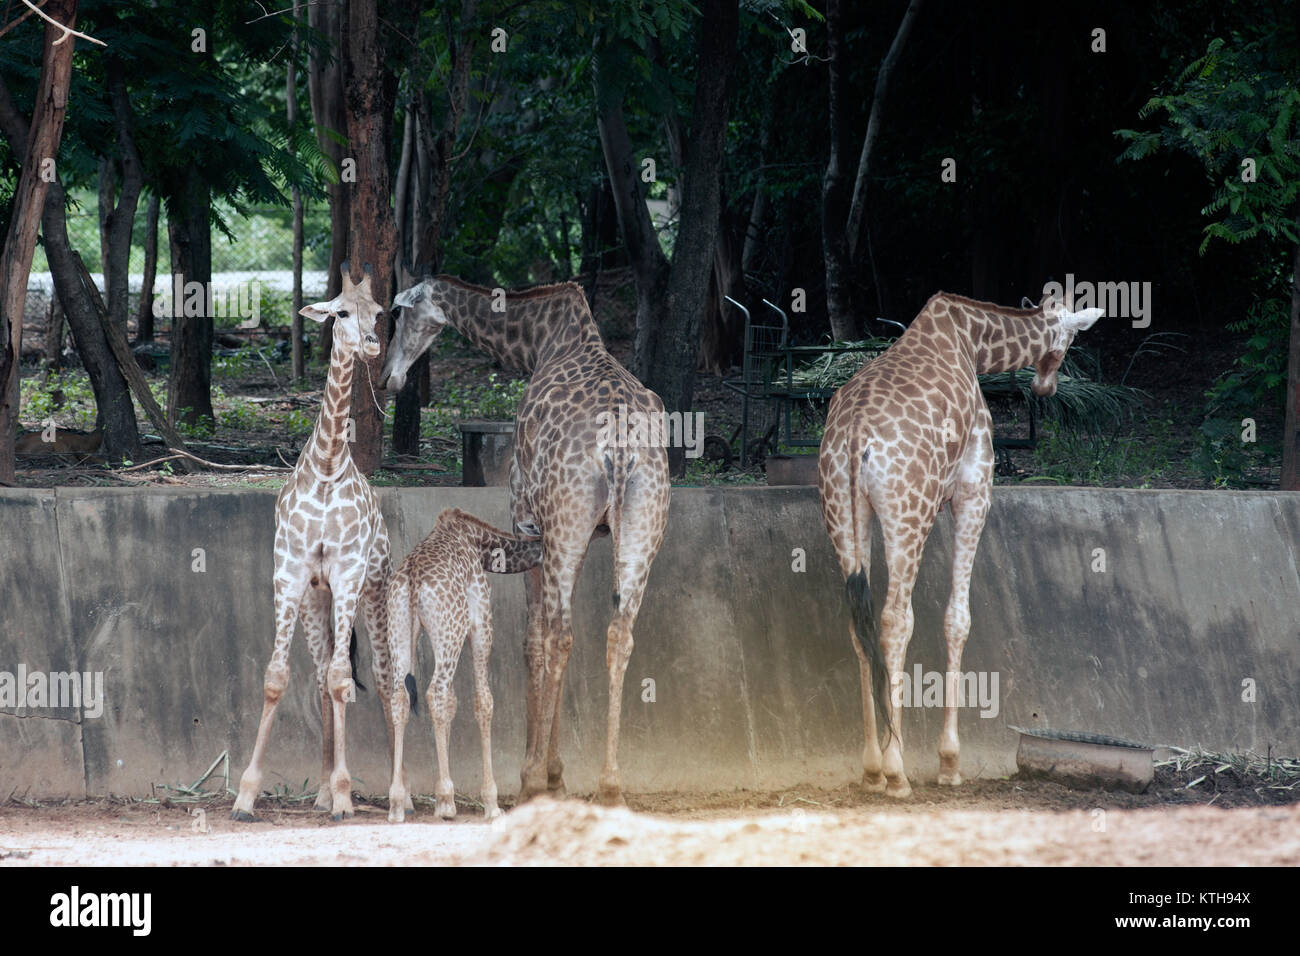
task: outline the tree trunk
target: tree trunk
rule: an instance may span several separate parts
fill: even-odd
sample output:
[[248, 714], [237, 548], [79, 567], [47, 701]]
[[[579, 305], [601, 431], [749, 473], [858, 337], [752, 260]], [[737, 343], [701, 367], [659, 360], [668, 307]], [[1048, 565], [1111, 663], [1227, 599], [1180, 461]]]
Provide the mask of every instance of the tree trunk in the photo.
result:
[[113, 109], [118, 153], [122, 174], [118, 200], [109, 213], [106, 224], [107, 242], [105, 285], [110, 322], [126, 337], [129, 306], [129, 263], [133, 225], [143, 181], [141, 158], [134, 140], [131, 108], [121, 61], [114, 55], [108, 53], [106, 67], [107, 80]]
[[[303, 224], [303, 206], [300, 186], [295, 184], [292, 188], [292, 274], [291, 349], [291, 379], [299, 381], [305, 373], [305, 360], [303, 344], [304, 320], [300, 313], [303, 306], [302, 280]], [[291, 138], [297, 125], [297, 101], [296, 68], [299, 45], [296, 25], [292, 39], [292, 52], [288, 62], [286, 80], [286, 98], [287, 124]], [[293, 20], [297, 25], [300, 15], [300, 3], [294, 0], [292, 7]]]
[[893, 72], [920, 8], [923, 0], [910, 0], [909, 4], [889, 49], [878, 71], [869, 118], [858, 166], [847, 223], [848, 250], [851, 261], [858, 261], [857, 248], [862, 234], [870, 165]]
[[1296, 246], [1293, 262], [1293, 281], [1291, 293], [1290, 331], [1287, 386], [1283, 440], [1282, 472], [1280, 486], [1283, 490], [1300, 491], [1300, 245]]
[[[210, 390], [213, 323], [210, 297], [211, 281], [211, 248], [209, 218], [210, 191], [197, 169], [191, 167], [184, 173], [183, 193], [174, 199], [176, 209], [169, 209], [168, 221], [173, 279], [170, 366], [169, 370], [167, 415], [170, 424], [183, 423], [193, 425], [214, 419]], [[184, 289], [192, 283], [199, 283], [202, 305], [195, 310], [195, 296], [187, 297]], [[202, 314], [185, 315], [187, 305], [189, 311]]]
[[825, 264], [826, 303], [833, 338], [839, 342], [861, 338], [852, 293], [852, 264], [848, 240], [848, 221], [851, 199], [844, 158], [846, 92], [845, 87], [847, 65], [840, 0], [827, 0], [826, 21], [829, 88], [829, 157], [822, 190], [822, 235]]
[[111, 266], [110, 257], [109, 221], [114, 204], [116, 188], [116, 172], [112, 156], [104, 156], [98, 160], [97, 192], [97, 210], [100, 247], [100, 266], [104, 288], [107, 290]]
[[[703, 15], [697, 49], [697, 71], [687, 161], [682, 192], [682, 215], [667, 283], [666, 312], [657, 348], [649, 354], [647, 386], [659, 394], [669, 411], [689, 412], [692, 401], [701, 325], [706, 307], [721, 209], [721, 178], [728, 107], [728, 87], [736, 50], [739, 17], [737, 0], [707, 0], [699, 5]], [[684, 474], [684, 448], [669, 448], [670, 467], [674, 474]]]
[[[375, 0], [351, 0], [344, 62], [348, 136], [359, 174], [350, 203], [349, 256], [353, 266], [372, 266], [371, 289], [375, 302], [389, 303], [396, 245], [390, 185], [389, 147], [397, 80], [386, 64], [386, 53], [379, 40], [379, 18]], [[383, 419], [375, 389], [384, 359], [388, 338], [387, 319], [381, 316], [377, 329], [381, 354], [370, 360], [359, 354], [354, 375], [351, 412], [355, 425], [354, 460], [361, 473], [370, 475], [383, 459]]]
[[[12, 482], [15, 476], [14, 444], [18, 423], [20, 397], [19, 384], [23, 314], [38, 228], [50, 185], [41, 174], [42, 160], [57, 156], [66, 109], [75, 41], [53, 24], [45, 25], [42, 64], [30, 128], [22, 132], [20, 122], [5, 132], [12, 152], [24, 158], [13, 198], [9, 225], [0, 262], [0, 481]], [[48, 0], [44, 13], [71, 28], [76, 18], [76, 0]], [[13, 121], [16, 112], [5, 89], [4, 113]], [[61, 37], [65, 42], [54, 45]]]
[[[345, 0], [326, 0], [308, 5], [308, 21], [311, 28], [328, 37], [333, 58], [328, 61], [313, 54], [309, 62], [309, 94], [319, 147], [340, 172], [344, 159], [351, 155], [352, 144], [340, 144], [329, 133], [345, 138], [348, 134], [344, 95], [344, 23], [347, 15]], [[350, 198], [357, 184], [349, 182], [330, 183], [326, 187], [330, 213], [331, 233], [330, 263], [328, 268], [326, 299], [333, 298], [341, 291], [340, 265], [347, 255]], [[321, 329], [318, 348], [322, 360], [328, 362], [332, 346], [332, 322], [327, 321]]]
[[158, 230], [160, 197], [156, 191], [150, 194], [147, 209], [147, 218], [145, 242], [145, 256], [143, 270], [141, 291], [137, 316], [137, 343], [152, 341], [154, 337], [154, 320], [153, 309], [158, 253]]
[[48, 320], [45, 341], [45, 369], [47, 374], [60, 370], [63, 366], [62, 356], [63, 334], [65, 323], [64, 311], [57, 292], [51, 295], [48, 312]]
[[665, 296], [670, 267], [660, 245], [641, 191], [640, 171], [626, 126], [622, 109], [627, 74], [614, 49], [605, 44], [597, 52], [593, 62], [593, 79], [597, 109], [597, 125], [612, 191], [619, 229], [635, 277], [637, 289], [637, 310], [632, 371], [648, 386], [653, 356], [657, 349], [667, 307]]

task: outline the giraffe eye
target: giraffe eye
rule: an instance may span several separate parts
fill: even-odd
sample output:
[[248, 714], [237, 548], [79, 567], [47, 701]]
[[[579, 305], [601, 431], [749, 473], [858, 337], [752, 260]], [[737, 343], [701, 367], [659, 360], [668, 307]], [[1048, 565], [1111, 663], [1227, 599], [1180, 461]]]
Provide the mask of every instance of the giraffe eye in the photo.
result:
[[340, 310], [337, 314], [338, 317], [345, 318], [349, 317], [349, 312], [346, 310]]

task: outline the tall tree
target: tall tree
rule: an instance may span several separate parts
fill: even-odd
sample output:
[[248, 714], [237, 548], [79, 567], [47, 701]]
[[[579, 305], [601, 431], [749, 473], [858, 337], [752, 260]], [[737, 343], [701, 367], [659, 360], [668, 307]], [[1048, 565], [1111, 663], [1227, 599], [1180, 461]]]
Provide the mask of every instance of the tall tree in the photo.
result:
[[[376, 302], [389, 302], [397, 241], [391, 199], [390, 149], [396, 81], [382, 37], [376, 0], [349, 0], [347, 39], [344, 59], [347, 127], [350, 149], [356, 161], [358, 175], [349, 202], [349, 254], [352, 265], [372, 267], [371, 289]], [[381, 463], [383, 450], [383, 414], [376, 387], [386, 351], [387, 329], [379, 333], [381, 352], [375, 359], [358, 358], [364, 366], [354, 375], [352, 413], [355, 424], [354, 460], [363, 474], [370, 474]]]
[[[640, 189], [642, 167], [633, 149], [623, 113], [630, 48], [628, 40], [611, 38], [598, 48], [594, 71], [598, 128], [609, 175], [613, 185], [620, 229], [636, 276], [638, 299], [635, 363], [638, 376], [664, 400], [667, 409], [687, 412], [692, 400], [703, 316], [707, 306], [721, 204], [721, 174], [728, 108], [728, 86], [735, 56], [739, 17], [737, 0], [709, 0], [700, 4], [702, 17], [697, 29], [695, 91], [682, 180], [682, 212], [671, 263], [663, 252]], [[670, 449], [670, 465], [678, 475], [684, 470], [683, 449]]]
[[884, 107], [895, 68], [921, 5], [921, 0], [910, 0], [890, 47], [878, 70], [868, 123], [851, 192], [848, 179], [846, 130], [848, 54], [844, 42], [845, 30], [840, 0], [827, 0], [827, 54], [828, 58], [830, 150], [823, 188], [823, 240], [826, 274], [827, 306], [833, 335], [838, 340], [859, 339], [861, 328], [857, 319], [860, 303], [856, 302], [853, 290], [853, 277], [859, 270], [859, 244], [864, 228], [871, 164], [879, 134]]
[[14, 443], [18, 424], [20, 363], [23, 316], [38, 227], [62, 133], [72, 69], [75, 40], [67, 32], [76, 24], [77, 0], [48, 0], [44, 13], [46, 20], [41, 71], [30, 128], [25, 135], [22, 166], [0, 264], [0, 412], [0, 481], [13, 482], [15, 468]]

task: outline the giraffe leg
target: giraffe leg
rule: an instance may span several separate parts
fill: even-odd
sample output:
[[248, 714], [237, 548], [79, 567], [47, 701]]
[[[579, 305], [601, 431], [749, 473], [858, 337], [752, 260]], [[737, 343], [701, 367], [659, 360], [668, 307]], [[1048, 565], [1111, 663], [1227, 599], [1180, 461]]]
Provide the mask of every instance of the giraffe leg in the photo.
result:
[[947, 652], [947, 669], [945, 683], [945, 713], [939, 748], [940, 765], [938, 784], [956, 786], [962, 782], [959, 766], [958, 709], [957, 690], [960, 682], [962, 654], [970, 629], [969, 591], [974, 557], [990, 505], [992, 477], [992, 453], [987, 458], [987, 465], [977, 480], [960, 483], [951, 501], [955, 527], [951, 593], [944, 620], [944, 629]]
[[[901, 695], [895, 690], [901, 686], [907, 647], [913, 632], [914, 620], [911, 597], [925, 540], [933, 523], [934, 515], [932, 509], [918, 503], [913, 506], [909, 523], [881, 521], [888, 566], [888, 588], [881, 616], [881, 647], [889, 679], [888, 711], [893, 730], [884, 749], [882, 768], [887, 781], [885, 792], [887, 796], [902, 798], [910, 796], [911, 787], [905, 774], [903, 756]], [[919, 529], [916, 520], [916, 508], [923, 508]]]
[[530, 780], [528, 772], [537, 752], [549, 745], [549, 737], [545, 740], [541, 739], [543, 721], [541, 711], [546, 664], [546, 628], [541, 579], [541, 567], [524, 572], [528, 621], [524, 648], [527, 668], [526, 697], [527, 727], [525, 762], [521, 774], [521, 787], [518, 800], [522, 802], [546, 791], [546, 786], [538, 786], [535, 779]]
[[565, 798], [567, 791], [563, 779], [564, 764], [559, 752], [561, 715], [563, 711], [563, 675], [561, 675], [557, 697], [557, 706], [551, 722], [551, 731], [549, 739], [547, 761], [547, 793], [557, 799]]
[[[405, 686], [405, 677], [411, 670], [417, 624], [413, 618], [408, 580], [403, 576], [391, 580], [386, 599], [385, 609], [390, 660], [389, 674], [385, 675], [390, 682], [387, 700], [386, 716], [392, 743], [393, 772], [391, 781], [388, 819], [390, 823], [404, 823], [405, 811], [413, 809], [403, 761], [404, 735], [410, 711], [410, 702]], [[376, 682], [381, 680], [380, 674], [376, 674]]]
[[449, 757], [449, 732], [457, 707], [457, 700], [453, 684], [455, 669], [465, 636], [462, 626], [438, 621], [435, 611], [421, 607], [421, 617], [433, 643], [436, 661], [435, 672], [426, 692], [433, 726], [439, 773], [435, 790], [437, 815], [444, 819], [453, 819], [456, 814], [454, 784], [450, 774]]
[[241, 777], [239, 792], [231, 813], [231, 819], [243, 822], [254, 821], [253, 807], [261, 785], [263, 760], [277, 708], [289, 680], [289, 652], [299, 605], [302, 599], [305, 582], [295, 578], [277, 576], [274, 581], [277, 631], [273, 652], [265, 673], [264, 686], [264, 704], [252, 757], [248, 766]]
[[[837, 461], [829, 444], [825, 449], [825, 465], [819, 459], [819, 488], [824, 521], [844, 577], [846, 581], [859, 570], [870, 576], [870, 531], [873, 512], [868, 496], [861, 492], [855, 507], [850, 497], [854, 485], [836, 473]], [[886, 790], [886, 779], [882, 770], [882, 753], [877, 725], [871, 665], [862, 642], [876, 640], [874, 634], [858, 634], [855, 622], [851, 615], [849, 639], [858, 659], [865, 733], [861, 787], [868, 792], [879, 793]], [[874, 628], [874, 610], [868, 606], [864, 611], [871, 619]]]
[[347, 768], [345, 751], [346, 731], [346, 705], [355, 699], [355, 688], [349, 655], [351, 632], [357, 610], [359, 594], [364, 581], [365, 557], [349, 566], [340, 567], [336, 575], [340, 582], [334, 587], [333, 617], [334, 645], [327, 676], [328, 689], [331, 696], [334, 728], [334, 768], [331, 775], [332, 819], [337, 821], [354, 816], [351, 798], [351, 779]]
[[497, 804], [497, 790], [493, 772], [491, 746], [491, 725], [494, 707], [494, 701], [489, 682], [489, 662], [493, 637], [490, 608], [490, 593], [485, 579], [480, 590], [472, 587], [470, 595], [470, 638], [475, 687], [475, 714], [480, 730], [482, 761], [482, 779], [481, 796], [485, 818], [490, 820], [500, 816], [501, 812]]
[[314, 804], [315, 810], [328, 811], [331, 807], [329, 782], [333, 769], [333, 732], [332, 705], [327, 686], [327, 672], [333, 646], [330, 621], [331, 593], [327, 587], [309, 588], [303, 600], [300, 616], [314, 662], [321, 707], [322, 753], [322, 767], [317, 798]]
[[546, 792], [549, 784], [547, 756], [555, 718], [560, 703], [559, 692], [573, 641], [571, 614], [572, 594], [588, 533], [577, 546], [566, 550], [560, 541], [548, 549], [542, 575], [542, 590], [545, 631], [541, 649], [544, 657], [538, 712], [540, 720], [535, 748], [527, 754], [522, 774], [521, 801]]
[[[368, 559], [366, 577], [359, 599], [360, 612], [372, 653], [372, 673], [384, 714], [390, 749], [396, 759], [395, 767], [399, 768], [404, 810], [413, 810], [405, 768], [402, 762], [394, 717], [397, 712], [394, 694], [406, 695], [404, 680], [407, 670], [395, 670], [393, 640], [388, 623], [387, 588], [392, 576], [390, 549], [386, 528], [381, 524]], [[408, 670], [413, 657], [413, 651], [406, 656]], [[409, 699], [403, 713], [409, 714]]]

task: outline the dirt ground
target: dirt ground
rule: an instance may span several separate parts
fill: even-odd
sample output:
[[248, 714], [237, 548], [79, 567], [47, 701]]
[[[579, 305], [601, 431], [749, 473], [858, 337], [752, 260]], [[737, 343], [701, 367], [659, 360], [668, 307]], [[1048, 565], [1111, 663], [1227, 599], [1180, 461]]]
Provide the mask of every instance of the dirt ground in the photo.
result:
[[404, 825], [388, 825], [384, 800], [359, 801], [355, 819], [337, 825], [307, 807], [259, 806], [259, 823], [239, 825], [228, 820], [230, 799], [214, 798], [200, 807], [103, 800], [52, 806], [0, 806], [0, 866], [185, 865], [201, 866], [280, 865], [984, 865], [1224, 866], [1300, 864], [1300, 792], [1222, 776], [1187, 788], [1187, 780], [1162, 770], [1150, 790], [1142, 795], [1072, 790], [1049, 781], [979, 780], [955, 789], [919, 784], [904, 803], [864, 793], [852, 785], [834, 789], [801, 788], [783, 791], [629, 795], [629, 808], [605, 808], [581, 799], [533, 801], [488, 824], [468, 802], [454, 821], [438, 821], [424, 805]]

